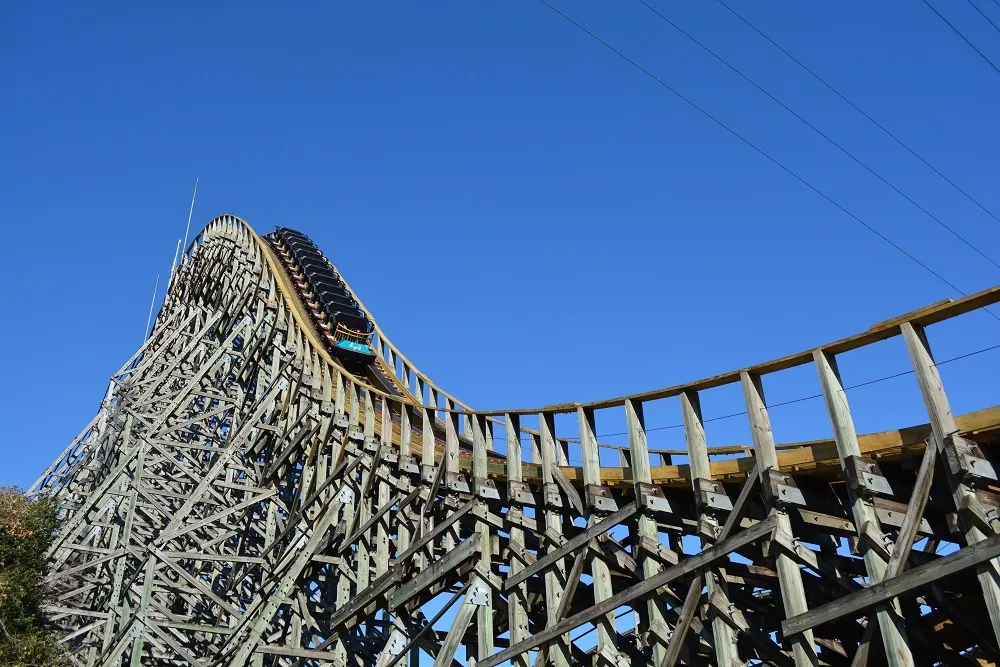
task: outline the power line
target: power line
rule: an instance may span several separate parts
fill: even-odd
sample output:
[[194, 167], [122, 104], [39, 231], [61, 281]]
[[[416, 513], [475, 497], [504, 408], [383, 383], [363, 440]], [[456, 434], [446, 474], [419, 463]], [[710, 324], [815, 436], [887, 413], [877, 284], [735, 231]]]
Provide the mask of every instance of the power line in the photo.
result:
[[967, 38], [927, 0], [921, 0], [927, 6], [953, 31], [985, 61], [991, 66], [993, 70], [1000, 74], [1000, 69], [979, 49]]
[[968, 0], [969, 4], [996, 30], [1000, 33], [1000, 27], [986, 14], [972, 1], [974, 0]]
[[[640, 71], [664, 88], [724, 129], [759, 154], [794, 178], [860, 224], [946, 285], [963, 296], [967, 294], [923, 262], [907, 251], [800, 175], [755, 144], [731, 127], [650, 71], [587, 28], [545, 0], [540, 0], [543, 4]], [[986, 310], [994, 318], [1000, 320], [998, 316]]]
[[[870, 115], [838, 89], [806, 65], [745, 17], [734, 9], [723, 0], [715, 0], [721, 5], [760, 36], [849, 105], [890, 138], [916, 158], [998, 223], [1000, 223], [1000, 218], [978, 200], [943, 173], [896, 135]], [[1000, 0], [993, 1], [1000, 7]]]
[[955, 230], [908, 195], [831, 137], [756, 82], [717, 53], [647, 2], [647, 0], [637, 0], [644, 6], [691, 41], [753, 86], [840, 151], [877, 178], [955, 237], [998, 269], [1000, 265]]
[[[913, 374], [913, 369], [904, 371], [843, 387], [844, 392], [851, 390], [875, 384]], [[1000, 349], [1000, 343], [952, 357], [933, 364], [936, 368], [957, 361], [995, 350]], [[780, 407], [816, 399], [824, 397], [822, 393], [818, 393], [767, 405], [768, 409]], [[703, 419], [702, 424], [724, 420], [748, 414], [745, 410], [739, 412]], [[682, 423], [655, 427], [645, 428], [646, 432], [681, 428], [685, 425]], [[601, 438], [628, 435], [627, 432], [597, 434], [594, 438]]]
[[[913, 374], [914, 370], [910, 369], [846, 386], [842, 388], [845, 392]], [[995, 350], [1000, 349], [1000, 343], [989, 346], [933, 363], [933, 366], [938, 367]], [[781, 407], [824, 397], [822, 393], [817, 393], [767, 405], [768, 409]], [[701, 423], [711, 423], [745, 415], [747, 414], [746, 410], [703, 419]], [[659, 431], [683, 428], [684, 424], [680, 423], [646, 428], [645, 432]], [[595, 434], [594, 438], [603, 438], [629, 435], [627, 431], [623, 432]], [[531, 435], [519, 434], [518, 441], [527, 442], [531, 440]], [[568, 441], [578, 441], [572, 438]], [[565, 438], [556, 438], [563, 441]]]

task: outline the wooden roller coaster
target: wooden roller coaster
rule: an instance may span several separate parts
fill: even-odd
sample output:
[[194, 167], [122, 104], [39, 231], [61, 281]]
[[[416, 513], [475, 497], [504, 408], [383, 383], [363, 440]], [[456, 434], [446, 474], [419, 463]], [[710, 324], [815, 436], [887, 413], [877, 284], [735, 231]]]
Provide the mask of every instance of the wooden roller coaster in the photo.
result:
[[[243, 220], [227, 214], [212, 221], [196, 239], [172, 280], [150, 337], [112, 378], [98, 414], [30, 490], [57, 499], [63, 519], [50, 555], [48, 615], [80, 667], [439, 665], [515, 666], [624, 665], [987, 665], [1000, 656], [1000, 483], [991, 457], [1000, 438], [1000, 406], [954, 417], [926, 336], [928, 327], [1000, 301], [1000, 287], [925, 308], [825, 346], [698, 381], [630, 396], [528, 409], [476, 411], [436, 385], [393, 345], [352, 290], [317, 251], [310, 255], [343, 291], [337, 302], [364, 315], [372, 329], [336, 329], [317, 287], [277, 236], [259, 237]], [[896, 336], [903, 338], [929, 423], [865, 435], [857, 434], [836, 357]], [[763, 386], [768, 375], [808, 364], [816, 369], [833, 439], [776, 445]], [[701, 407], [701, 393], [730, 384], [741, 389], [753, 442], [745, 445], [709, 447]], [[650, 448], [645, 414], [664, 401], [680, 405], [686, 447], [672, 450]], [[608, 413], [621, 416], [628, 446], [599, 442], [596, 425]], [[355, 353], [370, 345], [371, 362], [357, 369], [346, 363], [336, 344], [344, 339]]]

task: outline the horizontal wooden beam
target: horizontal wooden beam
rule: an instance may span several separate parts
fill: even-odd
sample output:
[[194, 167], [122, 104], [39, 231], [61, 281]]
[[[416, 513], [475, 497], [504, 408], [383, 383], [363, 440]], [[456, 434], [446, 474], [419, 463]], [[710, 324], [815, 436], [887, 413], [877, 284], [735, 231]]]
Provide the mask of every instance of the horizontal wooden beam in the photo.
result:
[[389, 597], [389, 608], [394, 610], [416, 595], [426, 587], [439, 580], [447, 573], [453, 571], [478, 552], [479, 548], [479, 533], [473, 535], [445, 555], [392, 592]]
[[557, 624], [546, 628], [516, 644], [477, 662], [478, 667], [493, 667], [525, 652], [546, 644], [577, 627], [607, 614], [639, 597], [646, 595], [682, 577], [699, 571], [733, 552], [770, 534], [775, 526], [775, 518], [771, 517], [691, 557], [672, 567], [668, 568], [617, 594], [600, 602]]
[[772, 360], [695, 381], [640, 393], [584, 403], [567, 403], [531, 408], [479, 411], [480, 415], [501, 416], [506, 413], [523, 415], [544, 413], [563, 413], [574, 412], [579, 407], [596, 410], [623, 406], [627, 401], [643, 402], [676, 396], [686, 391], [699, 391], [740, 382], [740, 373], [746, 372], [752, 375], [764, 375], [811, 363], [813, 359], [813, 352], [818, 349], [834, 354], [839, 354], [900, 335], [901, 324], [905, 322], [926, 326], [970, 312], [1000, 302], [1000, 286], [995, 286], [960, 299], [944, 301], [879, 323], [865, 331], [845, 338]]
[[1000, 555], [1000, 535], [995, 535], [974, 545], [965, 547], [956, 552], [916, 567], [907, 572], [798, 615], [782, 621], [782, 632], [786, 637], [797, 634], [849, 614], [861, 612], [916, 588], [981, 564]]
[[574, 551], [583, 547], [593, 539], [605, 533], [633, 516], [637, 510], [637, 504], [633, 501], [613, 514], [583, 531], [559, 547], [550, 551], [530, 566], [516, 573], [510, 575], [505, 581], [503, 586], [504, 590], [508, 591], [535, 574], [550, 566]]

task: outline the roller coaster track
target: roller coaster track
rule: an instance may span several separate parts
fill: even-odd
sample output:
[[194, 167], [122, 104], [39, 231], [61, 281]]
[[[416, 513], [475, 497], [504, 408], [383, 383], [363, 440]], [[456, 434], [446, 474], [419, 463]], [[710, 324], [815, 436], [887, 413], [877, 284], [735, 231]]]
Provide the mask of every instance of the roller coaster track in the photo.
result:
[[[32, 487], [31, 494], [55, 498], [63, 518], [49, 555], [47, 612], [76, 665], [87, 667], [337, 665], [614, 665], [994, 665], [1000, 643], [1000, 483], [991, 457], [1000, 438], [1000, 406], [954, 417], [926, 334], [930, 327], [1000, 301], [1000, 287], [930, 306], [821, 347], [706, 379], [629, 396], [527, 409], [477, 411], [440, 388], [394, 346], [352, 290], [351, 294], [374, 326], [375, 363], [356, 374], [344, 368], [316, 319], [300, 276], [276, 246], [232, 215], [208, 223], [173, 276], [152, 332], [141, 348], [115, 373], [96, 416]], [[857, 435], [836, 357], [901, 336], [928, 416], [928, 424]], [[834, 438], [777, 445], [763, 388], [768, 376], [809, 364], [816, 369]], [[753, 442], [723, 447], [708, 446], [700, 401], [714, 389], [741, 387]], [[680, 404], [686, 447], [676, 451], [650, 449], [645, 414], [665, 401]], [[629, 446], [601, 444], [594, 430], [597, 420], [622, 422]]]

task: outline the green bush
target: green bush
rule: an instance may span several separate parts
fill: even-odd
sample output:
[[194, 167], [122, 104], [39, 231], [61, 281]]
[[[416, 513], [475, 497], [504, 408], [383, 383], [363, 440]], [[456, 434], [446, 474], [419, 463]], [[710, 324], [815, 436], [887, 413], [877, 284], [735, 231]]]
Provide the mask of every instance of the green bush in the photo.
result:
[[30, 500], [16, 487], [0, 488], [0, 665], [7, 667], [56, 667], [68, 664], [54, 636], [46, 630], [41, 609], [45, 593], [41, 580], [46, 568], [45, 552], [51, 544], [57, 523], [55, 504], [50, 500]]

